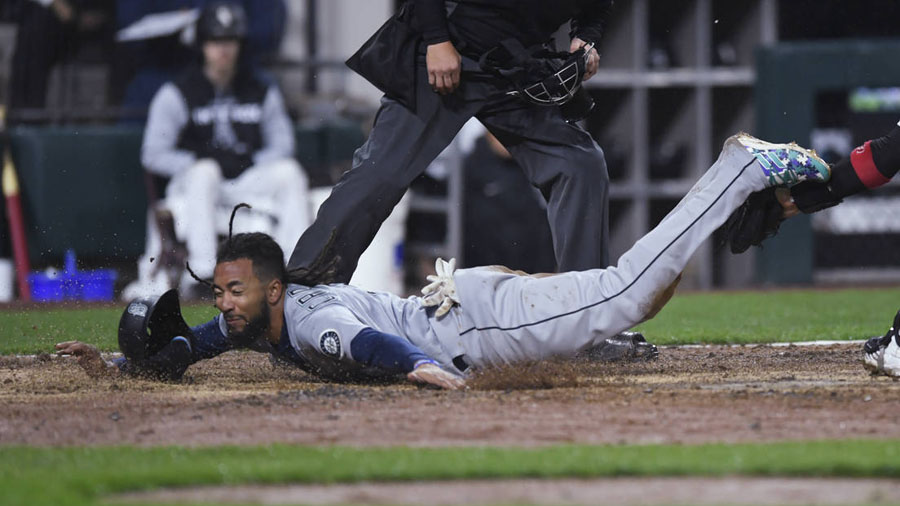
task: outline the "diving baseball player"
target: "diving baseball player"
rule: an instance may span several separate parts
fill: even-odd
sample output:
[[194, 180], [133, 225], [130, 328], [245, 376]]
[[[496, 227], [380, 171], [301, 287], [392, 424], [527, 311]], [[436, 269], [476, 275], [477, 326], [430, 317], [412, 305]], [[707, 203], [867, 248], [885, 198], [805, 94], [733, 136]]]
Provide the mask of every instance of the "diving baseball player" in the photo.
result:
[[[400, 298], [387, 293], [369, 292], [343, 284], [304, 286], [287, 281], [281, 249], [267, 234], [237, 234], [222, 243], [218, 252], [213, 284], [216, 306], [222, 313], [201, 326], [188, 330], [179, 315], [146, 322], [154, 313], [178, 313], [137, 301], [128, 306], [120, 324], [120, 346], [133, 369], [161, 372], [161, 376], [178, 377], [190, 363], [241, 346], [269, 352], [315, 374], [336, 379], [370, 378], [405, 374], [409, 380], [451, 389], [463, 388], [468, 370], [503, 364], [571, 356], [654, 316], [672, 295], [681, 272], [693, 253], [754, 191], [806, 181], [828, 181], [830, 168], [813, 153], [797, 146], [770, 144], [744, 134], [729, 137], [717, 161], [664, 220], [626, 252], [615, 267], [548, 275], [530, 275], [495, 266], [455, 270], [452, 262], [440, 262], [425, 297]], [[82, 343], [62, 343], [59, 352], [89, 356]], [[146, 327], [150, 325], [153, 336], [177, 336], [161, 342], [148, 339]]]

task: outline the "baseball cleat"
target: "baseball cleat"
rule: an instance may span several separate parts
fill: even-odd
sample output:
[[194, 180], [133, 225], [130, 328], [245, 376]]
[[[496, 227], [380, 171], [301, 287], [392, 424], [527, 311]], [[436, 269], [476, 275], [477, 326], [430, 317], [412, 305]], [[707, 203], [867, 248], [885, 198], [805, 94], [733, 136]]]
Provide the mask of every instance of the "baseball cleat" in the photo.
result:
[[792, 186], [804, 181], [827, 182], [831, 176], [831, 170], [827, 163], [818, 156], [815, 151], [804, 148], [795, 143], [777, 144], [764, 141], [745, 133], [741, 133], [735, 136], [735, 140], [745, 149], [755, 157], [769, 186]]
[[887, 346], [882, 344], [884, 341], [884, 336], [878, 336], [870, 338], [866, 341], [863, 347], [863, 364], [865, 369], [874, 375], [879, 374], [883, 368], [883, 364], [884, 352]]
[[643, 335], [637, 332], [622, 332], [614, 336], [606, 339], [600, 343], [580, 352], [578, 356], [592, 361], [605, 362], [627, 361], [638, 362], [656, 360], [659, 354], [657, 346], [647, 342]]
[[873, 374], [883, 373], [894, 378], [900, 378], [900, 342], [900, 312], [899, 310], [893, 321], [893, 325], [884, 336], [871, 338], [867, 340], [863, 348], [863, 364], [865, 368]]

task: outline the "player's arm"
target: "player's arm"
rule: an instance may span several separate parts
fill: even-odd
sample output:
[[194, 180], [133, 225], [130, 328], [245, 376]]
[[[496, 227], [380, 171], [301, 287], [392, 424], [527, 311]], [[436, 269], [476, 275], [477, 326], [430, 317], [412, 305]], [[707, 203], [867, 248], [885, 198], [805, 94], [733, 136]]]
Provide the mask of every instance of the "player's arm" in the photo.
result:
[[166, 177], [170, 177], [184, 170], [194, 163], [197, 158], [195, 154], [189, 151], [178, 149], [177, 144], [180, 132], [187, 123], [189, 113], [187, 104], [175, 85], [166, 82], [160, 89], [153, 98], [149, 109], [147, 123], [145, 129], [141, 153], [141, 161], [143, 165], [149, 172]]
[[583, 80], [587, 81], [596, 74], [599, 67], [599, 53], [596, 47], [604, 32], [605, 24], [610, 14], [613, 2], [610, 0], [597, 2], [586, 2], [581, 6], [572, 20], [571, 41], [569, 51], [574, 52], [588, 44], [596, 45], [590, 49], [586, 62], [586, 68]]
[[825, 185], [809, 183], [802, 183], [791, 188], [790, 193], [791, 200], [786, 207], [786, 217], [797, 213], [797, 210], [807, 213], [815, 212], [838, 204], [844, 198], [866, 190], [874, 189], [890, 181], [900, 169], [900, 122], [889, 133], [879, 138], [868, 141], [854, 150], [848, 158], [843, 159], [831, 166], [832, 176], [829, 182]]
[[350, 353], [354, 360], [368, 366], [373, 366], [390, 373], [406, 373], [409, 380], [415, 383], [423, 383], [446, 389], [459, 389], [465, 386], [463, 379], [440, 368], [436, 361], [432, 359], [416, 346], [401, 337], [385, 333], [369, 328], [364, 328], [351, 341]]
[[426, 65], [428, 73], [429, 84], [436, 93], [447, 94], [451, 93], [459, 86], [461, 74], [461, 57], [451, 41], [447, 23], [445, 5], [443, 0], [415, 0], [416, 16], [416, 21], [426, 45]]
[[441, 388], [456, 389], [465, 386], [462, 378], [441, 369], [434, 360], [420, 349], [402, 337], [376, 330], [360, 321], [353, 312], [335, 302], [319, 308], [302, 323], [297, 323], [295, 330], [302, 341], [311, 346], [321, 355], [337, 362], [348, 360], [367, 367], [374, 367], [388, 375], [405, 374], [411, 382], [430, 384]]
[[123, 356], [108, 361], [104, 360], [96, 347], [79, 341], [71, 341], [60, 343], [55, 346], [58, 355], [64, 356], [69, 355], [76, 357], [77, 362], [89, 376], [94, 378], [115, 377], [122, 375], [138, 375], [174, 379], [182, 374], [187, 367], [200, 360], [213, 357], [234, 348], [222, 329], [218, 316], [210, 321], [192, 328], [193, 336], [176, 336], [155, 355], [149, 357], [138, 366]]
[[59, 343], [55, 345], [57, 355], [64, 356], [73, 356], [76, 358], [78, 365], [82, 367], [89, 376], [93, 378], [116, 377], [121, 375], [120, 369], [111, 361], [107, 361], [103, 359], [98, 348], [92, 345], [75, 340]]
[[257, 164], [293, 157], [294, 151], [294, 132], [284, 104], [284, 99], [277, 86], [271, 85], [268, 90], [262, 105], [262, 116], [261, 129], [263, 145], [261, 150], [253, 154], [253, 162]]

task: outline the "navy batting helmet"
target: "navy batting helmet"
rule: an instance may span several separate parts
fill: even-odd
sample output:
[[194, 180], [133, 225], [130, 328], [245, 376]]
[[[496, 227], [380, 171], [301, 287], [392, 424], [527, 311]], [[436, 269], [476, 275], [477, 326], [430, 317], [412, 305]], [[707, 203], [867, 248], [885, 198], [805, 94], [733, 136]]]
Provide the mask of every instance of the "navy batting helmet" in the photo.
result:
[[244, 9], [241, 4], [233, 1], [214, 1], [206, 5], [201, 12], [197, 22], [197, 40], [202, 43], [209, 40], [224, 39], [243, 39], [247, 34], [247, 19]]
[[178, 292], [174, 288], [157, 297], [146, 297], [136, 299], [129, 303], [121, 316], [118, 329], [118, 337], [119, 347], [125, 357], [132, 361], [142, 361], [156, 354], [176, 336], [183, 336], [193, 343], [193, 333], [181, 314]]

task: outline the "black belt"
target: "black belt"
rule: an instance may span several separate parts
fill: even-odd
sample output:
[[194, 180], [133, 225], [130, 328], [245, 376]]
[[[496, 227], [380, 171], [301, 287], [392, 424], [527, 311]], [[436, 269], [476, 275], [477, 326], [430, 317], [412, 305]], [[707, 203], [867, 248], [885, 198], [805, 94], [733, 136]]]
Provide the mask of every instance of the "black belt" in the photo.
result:
[[465, 355], [460, 355], [453, 358], [452, 361], [453, 364], [459, 371], [464, 372], [469, 368], [469, 364], [465, 360]]

